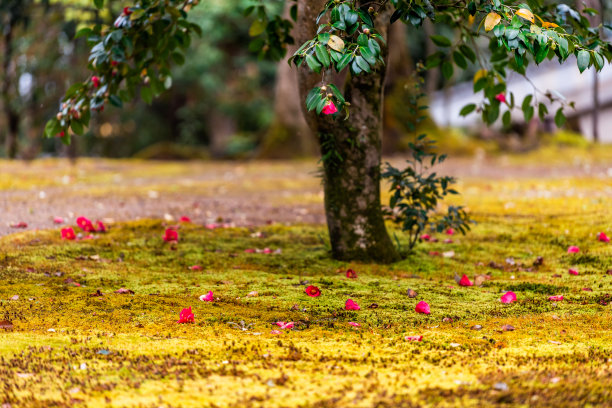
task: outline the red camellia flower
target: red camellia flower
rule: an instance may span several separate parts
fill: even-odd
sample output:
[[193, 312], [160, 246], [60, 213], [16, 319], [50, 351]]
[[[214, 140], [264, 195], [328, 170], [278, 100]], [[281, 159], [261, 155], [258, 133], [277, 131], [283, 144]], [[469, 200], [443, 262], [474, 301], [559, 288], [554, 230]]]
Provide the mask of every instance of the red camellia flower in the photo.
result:
[[346, 277], [349, 278], [353, 279], [357, 278], [357, 274], [354, 270], [350, 269], [349, 268], [346, 272]]
[[414, 341], [418, 342], [422, 341], [423, 337], [422, 335], [418, 336], [406, 336], [405, 339], [407, 341]]
[[497, 100], [502, 103], [506, 103], [506, 97], [504, 93], [501, 93], [495, 96], [496, 101]]
[[99, 87], [100, 83], [100, 78], [96, 76], [93, 76], [91, 79], [92, 82], [94, 87], [97, 88]]
[[455, 230], [453, 228], [449, 228], [446, 230], [446, 234], [449, 235], [453, 235], [455, 234]]
[[179, 222], [186, 223], [191, 223], [191, 219], [190, 218], [186, 216], [182, 216], [179, 221]]
[[575, 275], [575, 276], [579, 275], [579, 274], [578, 270], [574, 268], [570, 268], [568, 272], [571, 275]]
[[360, 327], [361, 325], [359, 323], [353, 322], [349, 322], [348, 324], [354, 327]]
[[118, 65], [118, 62], [114, 60], [112, 60], [111, 63], [112, 66], [114, 67]]
[[97, 232], [101, 232], [103, 233], [107, 232], [107, 229], [105, 225], [102, 221], [97, 220], [96, 223], [96, 230]]
[[178, 323], [194, 323], [194, 315], [192, 312], [191, 307], [183, 309], [180, 313]]
[[425, 241], [429, 241], [431, 238], [432, 237], [428, 234], [424, 234], [420, 236], [421, 240]]
[[579, 253], [580, 251], [580, 249], [576, 246], [570, 246], [567, 251], [567, 253]]
[[83, 231], [88, 232], [95, 232], [96, 230], [91, 220], [90, 220], [82, 216], [77, 218], [76, 222], [77, 224]]
[[610, 238], [603, 232], [601, 232], [597, 235], [597, 239], [601, 242], [609, 243], [610, 242]]
[[244, 252], [247, 253], [255, 253], [256, 251], [255, 249], [251, 248], [247, 249], [246, 248]]
[[430, 307], [426, 302], [422, 301], [416, 305], [415, 310], [417, 313], [430, 314]]
[[468, 276], [464, 274], [458, 283], [459, 283], [460, 286], [473, 286], [473, 283], [469, 280]]
[[516, 301], [517, 299], [517, 297], [515, 293], [510, 291], [508, 292], [507, 292], [501, 297], [500, 301], [503, 303], [511, 303]]
[[165, 233], [163, 237], [164, 241], [169, 242], [178, 242], [179, 236], [178, 238], [178, 233], [175, 229], [171, 228], [165, 229]]
[[130, 9], [130, 7], [125, 7], [123, 10], [123, 14], [127, 16], [128, 16], [133, 12]]
[[56, 224], [60, 224], [64, 223], [64, 219], [61, 217], [55, 217], [53, 221]]
[[345, 304], [345, 310], [360, 310], [360, 308], [358, 304], [351, 299], [348, 299]]
[[190, 266], [189, 269], [193, 271], [201, 271], [202, 269], [203, 268], [199, 265], [192, 265], [194, 266]]
[[328, 115], [334, 114], [338, 112], [338, 110], [334, 103], [332, 101], [328, 101], [327, 103], [322, 110], [322, 112], [323, 114]]
[[61, 138], [65, 136], [65, 132], [64, 131], [60, 131], [57, 135], [56, 133], [56, 137]]
[[551, 296], [547, 299], [550, 301], [562, 301], [564, 299], [563, 295], [557, 295], [555, 296]]
[[61, 235], [62, 239], [70, 240], [74, 240], [76, 239], [76, 235], [72, 227], [68, 227], [61, 230]]
[[319, 288], [311, 285], [312, 286], [308, 286], [305, 290], [306, 294], [311, 297], [316, 297], [320, 296], [321, 292]]

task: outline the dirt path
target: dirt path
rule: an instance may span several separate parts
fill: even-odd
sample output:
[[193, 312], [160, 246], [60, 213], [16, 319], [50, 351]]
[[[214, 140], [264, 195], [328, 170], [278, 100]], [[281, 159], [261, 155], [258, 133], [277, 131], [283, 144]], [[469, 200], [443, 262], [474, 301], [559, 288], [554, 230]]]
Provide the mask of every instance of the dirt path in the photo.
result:
[[[238, 225], [261, 225], [269, 222], [282, 223], [324, 223], [322, 190], [320, 180], [316, 175], [317, 166], [314, 161], [296, 162], [218, 163], [172, 163], [96, 160], [80, 160], [75, 167], [63, 160], [43, 160], [32, 163], [0, 162], [0, 236], [18, 231], [12, 224], [25, 222], [28, 230], [57, 228], [53, 221], [54, 217], [63, 217], [66, 224], [74, 225], [74, 220], [81, 215], [94, 219], [121, 221], [143, 218], [177, 219], [185, 214], [198, 223], [213, 222], [220, 219]], [[612, 179], [612, 165], [591, 165], [580, 163], [562, 166], [551, 166], [512, 164], [502, 161], [492, 161], [457, 159], [448, 161], [439, 171], [466, 179], [553, 178], [600, 177]]]

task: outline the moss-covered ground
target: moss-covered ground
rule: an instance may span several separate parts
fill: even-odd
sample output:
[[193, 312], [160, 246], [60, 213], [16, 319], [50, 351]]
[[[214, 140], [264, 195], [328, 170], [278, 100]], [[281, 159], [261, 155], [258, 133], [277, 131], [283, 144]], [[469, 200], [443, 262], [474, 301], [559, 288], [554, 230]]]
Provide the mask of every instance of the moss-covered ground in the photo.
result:
[[[502, 180], [464, 179], [460, 186], [462, 203], [467, 205], [477, 222], [469, 236], [437, 236], [438, 242], [421, 244], [400, 263], [388, 266], [340, 263], [329, 258], [325, 226], [309, 225], [208, 229], [194, 223], [180, 225], [178, 245], [161, 240], [167, 223], [153, 220], [113, 224], [107, 233], [88, 240], [62, 241], [58, 230], [24, 232], [0, 238], [0, 403], [3, 408], [68, 406], [157, 407], [481, 407], [494, 405], [536, 407], [612, 407], [612, 271], [612, 245], [596, 241], [600, 230], [612, 235], [612, 177]], [[453, 274], [488, 275], [481, 286], [460, 287]], [[196, 319], [194, 324], [177, 324], [180, 310], [191, 306]], [[499, 298], [508, 289], [517, 293], [517, 303], [501, 304]], [[295, 322], [295, 328], [274, 335], [276, 321]], [[431, 306], [431, 315], [416, 314], [414, 305], [423, 300]], [[323, 293], [311, 299], [304, 293], [306, 285], [317, 285]], [[343, 310], [348, 297], [360, 304], [361, 311]], [[216, 301], [203, 303], [198, 298], [212, 289]], [[278, 253], [249, 253], [244, 250], [269, 248]], [[358, 272], [356, 280], [345, 277], [347, 267]], [[567, 254], [570, 244], [580, 247], [579, 254]], [[564, 295], [563, 302], [548, 301], [550, 295]], [[407, 341], [404, 337], [423, 335], [422, 342]], [[567, 269], [576, 267], [580, 275], [570, 275]], [[418, 293], [413, 299], [407, 295], [409, 288]], [[122, 287], [135, 293], [114, 293]]]

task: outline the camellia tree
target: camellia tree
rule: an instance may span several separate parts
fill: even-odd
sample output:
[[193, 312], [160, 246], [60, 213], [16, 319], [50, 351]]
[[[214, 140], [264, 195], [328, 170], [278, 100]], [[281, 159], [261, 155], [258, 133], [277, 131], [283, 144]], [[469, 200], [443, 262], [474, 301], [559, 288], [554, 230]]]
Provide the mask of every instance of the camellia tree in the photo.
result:
[[[574, 56], [581, 72], [592, 66], [599, 70], [612, 58], [612, 46], [600, 38], [600, 30], [590, 26], [587, 16], [595, 14], [596, 10], [544, 1], [478, 0], [286, 0], [293, 2], [289, 20], [270, 13], [265, 1], [257, 1], [244, 12], [250, 20], [250, 33], [255, 38], [250, 47], [263, 57], [281, 59], [287, 46], [297, 40], [298, 49], [289, 61], [299, 69], [299, 86], [308, 123], [319, 139], [322, 155], [326, 213], [333, 255], [336, 259], [387, 262], [397, 261], [400, 257], [386, 229], [380, 200], [382, 108], [386, 63], [389, 51], [386, 40], [391, 23], [420, 26], [428, 19], [455, 32], [452, 38], [435, 35], [430, 38], [439, 49], [424, 61], [424, 68], [439, 67], [445, 77], [450, 78], [456, 69], [466, 69], [471, 63], [480, 67], [474, 78], [474, 92], [482, 95], [481, 103], [464, 106], [463, 115], [479, 113], [488, 125], [501, 119], [505, 126], [510, 125], [513, 112], [520, 112], [528, 121], [537, 114], [543, 118], [553, 113], [558, 126], [565, 122], [564, 109], [572, 105], [555, 91], [539, 90], [534, 83], [534, 93], [519, 102], [506, 88], [506, 79], [510, 70], [525, 76], [528, 65], [556, 59], [562, 64]], [[91, 112], [100, 111], [108, 104], [119, 106], [138, 95], [147, 103], [172, 85], [171, 64], [183, 64], [192, 34], [202, 35], [200, 27], [188, 20], [188, 12], [199, 0], [138, 0], [125, 7], [112, 26], [80, 29], [79, 36], [86, 36], [93, 47], [89, 58], [90, 78], [69, 88], [56, 117], [48, 122], [45, 132], [48, 137], [60, 137], [68, 144], [72, 133], [82, 134], [89, 121]], [[394, 188], [403, 192], [393, 196], [406, 203], [403, 212], [434, 195], [437, 199], [449, 192], [448, 180], [432, 181], [409, 172], [387, 170]], [[425, 183], [425, 188], [413, 188], [414, 179]], [[418, 220], [416, 232], [428, 226]], [[461, 217], [454, 208], [455, 220], [461, 226]], [[104, 0], [94, 0], [96, 7], [104, 7]], [[422, 195], [417, 198], [409, 196], [412, 190]]]

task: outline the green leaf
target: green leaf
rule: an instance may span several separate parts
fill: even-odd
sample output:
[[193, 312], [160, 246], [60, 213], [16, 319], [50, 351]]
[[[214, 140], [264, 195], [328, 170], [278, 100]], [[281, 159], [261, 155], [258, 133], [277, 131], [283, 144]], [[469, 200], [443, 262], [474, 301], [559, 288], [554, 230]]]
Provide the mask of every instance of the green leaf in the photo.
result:
[[47, 138], [51, 138], [56, 136], [61, 130], [61, 126], [59, 122], [56, 118], [55, 118], [48, 121], [45, 126], [44, 133], [44, 134]]
[[318, 43], [315, 47], [315, 52], [318, 60], [326, 67], [330, 67], [331, 63], [330, 55], [329, 54], [327, 50], [323, 45], [319, 44]]
[[564, 126], [566, 121], [566, 118], [563, 112], [563, 108], [559, 108], [556, 113], [555, 116], [554, 121], [555, 119], [555, 124], [560, 128]]
[[579, 50], [577, 57], [577, 61], [578, 67], [581, 73], [585, 71], [590, 65], [590, 61], [591, 59], [589, 51], [582, 50], [580, 52]]
[[75, 134], [80, 135], [81, 135], [84, 133], [84, 129], [82, 125], [79, 121], [75, 120], [74, 119], [71, 123], [71, 128]]
[[308, 65], [311, 70], [317, 73], [319, 73], [322, 66], [316, 58], [311, 54], [306, 57], [307, 66]]
[[452, 44], [450, 40], [447, 37], [439, 35], [432, 35], [430, 37], [434, 44], [441, 47], [450, 47]]
[[142, 87], [141, 90], [141, 97], [144, 102], [148, 104], [151, 104], [153, 100], [153, 92], [151, 88], [149, 87]]
[[452, 63], [445, 61], [442, 65], [441, 69], [444, 77], [448, 80], [449, 79], [453, 76], [454, 70]]
[[97, 9], [102, 9], [104, 6], [104, 0], [94, 0], [94, 4]]
[[265, 20], [257, 19], [258, 20], [254, 20], [250, 27], [249, 32], [250, 37], [255, 37], [260, 35], [266, 30], [267, 24]]
[[464, 116], [464, 117], [475, 111], [476, 107], [477, 107], [476, 104], [468, 104], [462, 108], [460, 112], [460, 116]]
[[119, 108], [123, 107], [123, 103], [121, 99], [116, 95], [110, 95], [109, 100], [111, 104]]
[[356, 63], [359, 67], [362, 70], [366, 72], [370, 72], [371, 70], [370, 66], [366, 60], [361, 56], [357, 56], [356, 59]]
[[453, 59], [456, 65], [461, 68], [464, 69], [468, 68], [467, 67], [467, 62], [465, 58], [459, 51], [455, 51], [453, 54]]

